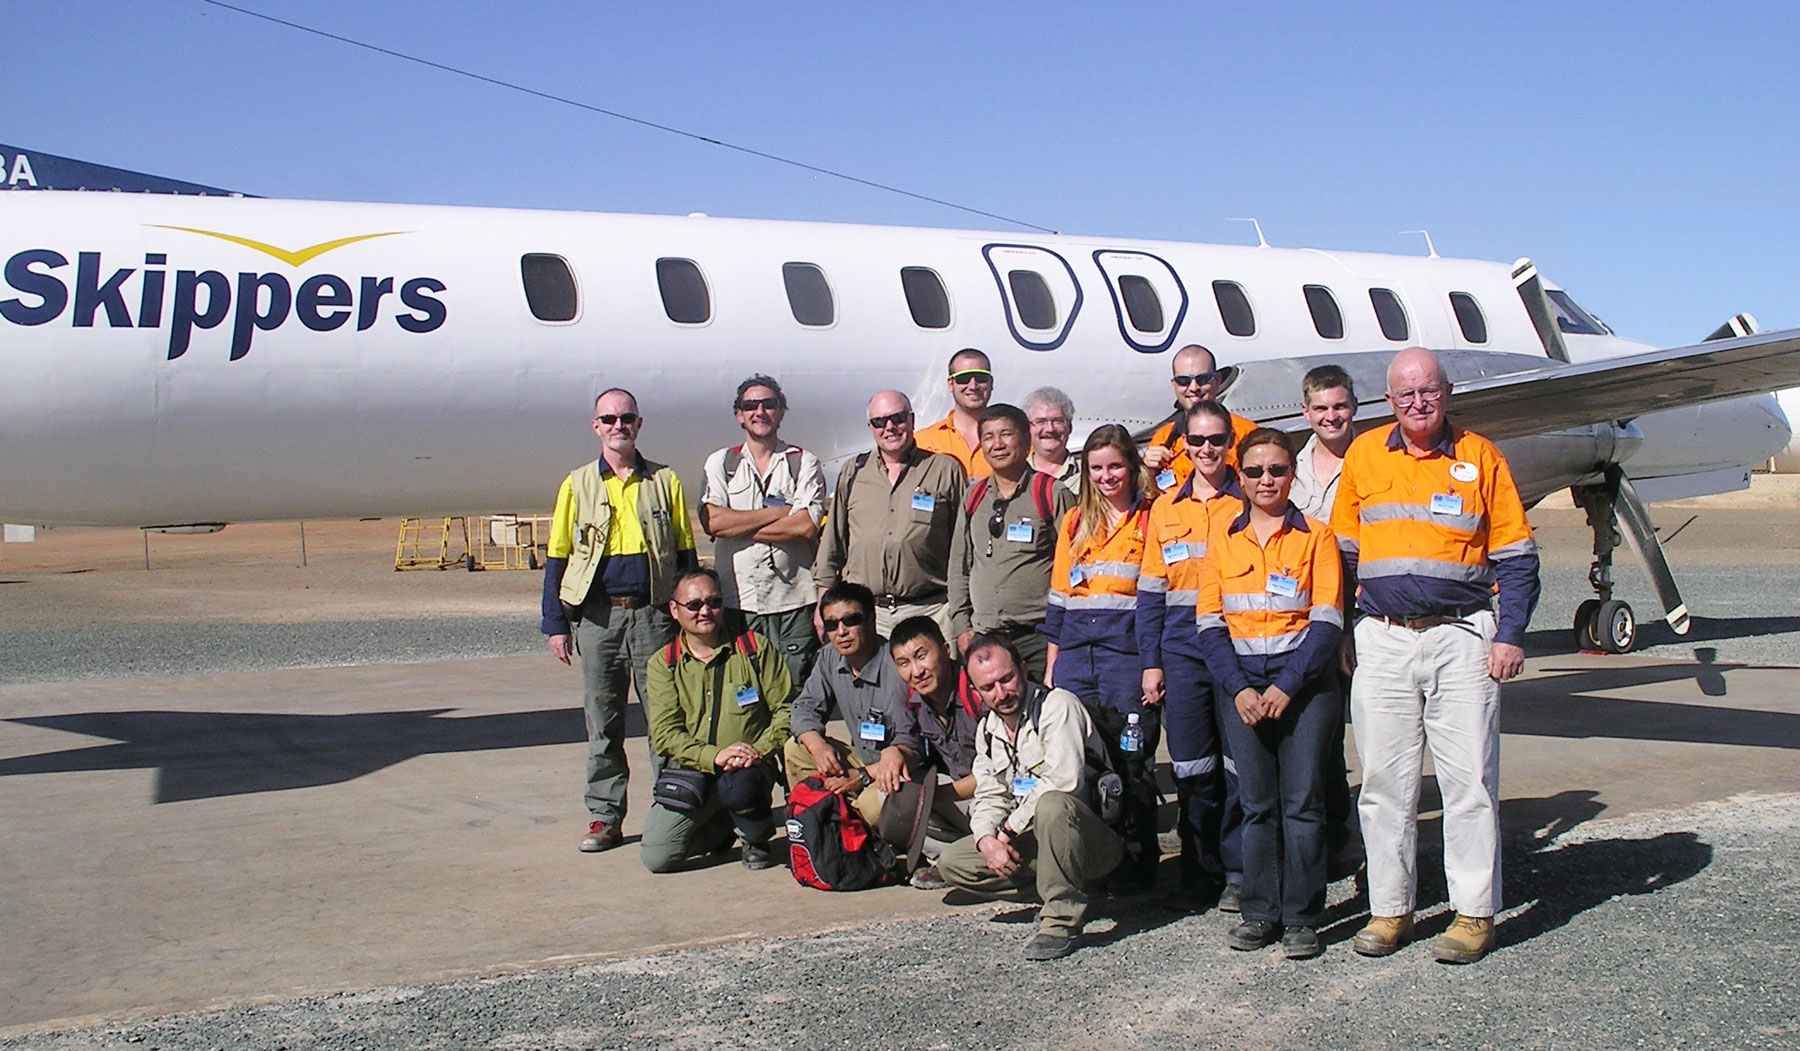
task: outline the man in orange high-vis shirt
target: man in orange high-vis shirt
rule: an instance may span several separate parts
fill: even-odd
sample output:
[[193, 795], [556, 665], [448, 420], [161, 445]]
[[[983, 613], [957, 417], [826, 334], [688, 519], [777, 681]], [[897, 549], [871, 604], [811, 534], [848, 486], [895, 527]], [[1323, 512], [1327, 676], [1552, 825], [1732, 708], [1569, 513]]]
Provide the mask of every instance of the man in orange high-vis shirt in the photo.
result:
[[1364, 772], [1359, 811], [1368, 861], [1371, 919], [1353, 945], [1363, 955], [1388, 955], [1410, 935], [1416, 894], [1416, 828], [1423, 748], [1430, 747], [1443, 800], [1444, 866], [1455, 921], [1430, 947], [1441, 962], [1472, 963], [1491, 951], [1501, 890], [1498, 812], [1500, 683], [1523, 670], [1523, 635], [1539, 594], [1537, 549], [1508, 465], [1492, 442], [1450, 424], [1447, 414], [1452, 388], [1436, 355], [1421, 347], [1397, 353], [1387, 373], [1387, 398], [1398, 422], [1360, 435], [1346, 455], [1332, 522], [1361, 616], [1345, 649], [1346, 665], [1353, 664], [1351, 718]]
[[[1211, 350], [1197, 344], [1190, 344], [1180, 349], [1172, 360], [1171, 386], [1175, 395], [1175, 412], [1154, 433], [1141, 454], [1154, 475], [1157, 492], [1167, 493], [1179, 488], [1193, 471], [1190, 459], [1183, 455], [1184, 414], [1200, 401], [1215, 398], [1222, 378]], [[1256, 426], [1254, 422], [1232, 414], [1232, 450]], [[1235, 452], [1231, 461], [1235, 465]]]
[[952, 410], [942, 419], [917, 431], [914, 437], [919, 448], [954, 457], [963, 466], [967, 479], [973, 480], [991, 473], [980, 446], [979, 417], [991, 400], [994, 389], [994, 379], [988, 355], [976, 348], [963, 348], [950, 357], [947, 384], [953, 400]]

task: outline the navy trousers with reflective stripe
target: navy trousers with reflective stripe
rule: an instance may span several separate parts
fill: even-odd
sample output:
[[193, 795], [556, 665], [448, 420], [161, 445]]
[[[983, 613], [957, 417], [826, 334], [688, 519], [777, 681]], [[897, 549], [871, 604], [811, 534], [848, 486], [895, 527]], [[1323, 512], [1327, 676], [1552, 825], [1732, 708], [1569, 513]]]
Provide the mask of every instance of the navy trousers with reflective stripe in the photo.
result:
[[1184, 881], [1237, 882], [1242, 871], [1241, 836], [1242, 812], [1239, 805], [1237, 773], [1229, 760], [1221, 719], [1222, 714], [1235, 718], [1235, 708], [1222, 708], [1203, 660], [1164, 650], [1165, 687], [1164, 719], [1178, 800], [1177, 830], [1182, 842], [1181, 870]]

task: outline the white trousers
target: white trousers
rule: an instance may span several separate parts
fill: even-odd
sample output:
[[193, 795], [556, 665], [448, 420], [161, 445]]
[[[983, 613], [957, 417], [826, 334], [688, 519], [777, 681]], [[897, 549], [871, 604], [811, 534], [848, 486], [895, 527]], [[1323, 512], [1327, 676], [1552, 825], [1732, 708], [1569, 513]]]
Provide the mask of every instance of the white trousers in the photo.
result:
[[1367, 856], [1371, 914], [1396, 917], [1414, 910], [1417, 890], [1417, 823], [1424, 747], [1429, 746], [1443, 803], [1444, 867], [1450, 902], [1459, 914], [1490, 917], [1500, 911], [1501, 865], [1499, 845], [1499, 684], [1488, 675], [1486, 661], [1496, 628], [1493, 612], [1480, 611], [1460, 622], [1414, 631], [1365, 616], [1354, 629], [1358, 665], [1352, 681], [1351, 703], [1355, 743], [1363, 766], [1359, 814]]

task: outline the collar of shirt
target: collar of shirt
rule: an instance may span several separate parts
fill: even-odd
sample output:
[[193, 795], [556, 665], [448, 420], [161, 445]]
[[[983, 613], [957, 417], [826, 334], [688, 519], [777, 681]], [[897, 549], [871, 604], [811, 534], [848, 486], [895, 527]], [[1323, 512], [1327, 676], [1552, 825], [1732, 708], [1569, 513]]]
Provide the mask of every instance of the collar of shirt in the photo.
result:
[[827, 648], [838, 672], [859, 683], [878, 687], [883, 685], [886, 669], [892, 667], [891, 658], [884, 660], [885, 644], [879, 642], [859, 672], [850, 672], [848, 658], [827, 642]]
[[[634, 450], [634, 477], [641, 477], [645, 472], [645, 460], [641, 453]], [[598, 460], [598, 469], [603, 479], [614, 474], [611, 466], [603, 455]]]
[[694, 651], [686, 636], [683, 632], [677, 636], [679, 659], [684, 662], [691, 660], [708, 665], [728, 656], [738, 648], [738, 638], [724, 633], [715, 646], [713, 654], [709, 658], [702, 659]]
[[[1228, 470], [1223, 484], [1219, 486], [1216, 498], [1232, 497], [1243, 500], [1244, 495], [1236, 471]], [[1177, 492], [1177, 499], [1186, 498], [1190, 499], [1194, 498], [1194, 481], [1199, 477], [1197, 468]]]
[[[1282, 528], [1305, 532], [1311, 532], [1301, 511], [1290, 501], [1287, 506], [1283, 519]], [[1250, 521], [1251, 509], [1247, 503], [1245, 509], [1227, 526], [1227, 532], [1234, 534], [1247, 528]]]
[[[1455, 457], [1455, 448], [1459, 433], [1455, 427], [1446, 420], [1441, 434], [1431, 446], [1431, 450], [1447, 457]], [[1391, 428], [1385, 447], [1391, 451], [1400, 451], [1404, 445], [1403, 432], [1397, 422]]]

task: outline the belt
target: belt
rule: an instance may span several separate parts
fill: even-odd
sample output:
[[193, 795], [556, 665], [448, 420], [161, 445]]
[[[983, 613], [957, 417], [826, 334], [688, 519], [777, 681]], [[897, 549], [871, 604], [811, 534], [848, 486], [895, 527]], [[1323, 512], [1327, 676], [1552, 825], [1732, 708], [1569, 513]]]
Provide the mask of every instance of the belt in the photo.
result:
[[1420, 631], [1447, 624], [1463, 622], [1467, 617], [1477, 612], [1492, 610], [1489, 604], [1484, 603], [1473, 605], [1444, 613], [1412, 617], [1391, 617], [1378, 614], [1368, 614], [1372, 619], [1395, 626], [1415, 631]]
[[650, 603], [647, 596], [638, 595], [630, 596], [607, 596], [606, 603], [613, 608], [634, 609], [647, 607]]
[[915, 596], [898, 596], [891, 594], [876, 595], [875, 600], [877, 606], [890, 610], [896, 609], [899, 605], [924, 604], [931, 604], [944, 601], [946, 597], [944, 592]]

